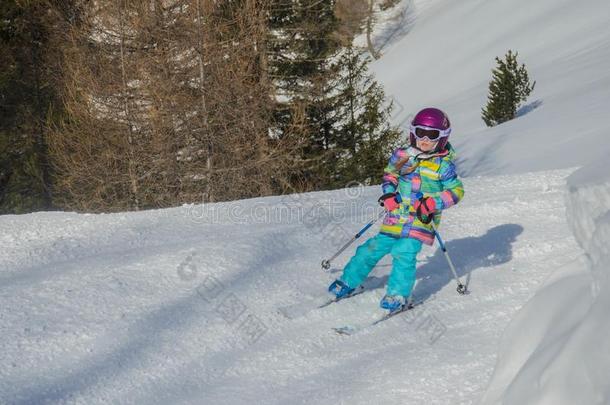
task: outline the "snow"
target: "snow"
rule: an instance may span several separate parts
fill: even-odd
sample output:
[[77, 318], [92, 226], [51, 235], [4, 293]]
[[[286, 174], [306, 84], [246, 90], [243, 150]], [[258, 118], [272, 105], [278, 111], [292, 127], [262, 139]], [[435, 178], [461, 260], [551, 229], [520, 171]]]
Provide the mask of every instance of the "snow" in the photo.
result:
[[[374, 317], [389, 270], [389, 259], [384, 260], [367, 281], [370, 290], [354, 298], [290, 321], [277, 310], [283, 306], [318, 297], [351, 253], [349, 249], [336, 260], [330, 274], [320, 270], [320, 263], [377, 212], [378, 186], [205, 205], [189, 205], [173, 209], [124, 214], [82, 215], [67, 213], [45, 213], [0, 217], [6, 249], [1, 254], [2, 281], [0, 295], [3, 304], [0, 322], [3, 367], [0, 371], [0, 393], [6, 403], [266, 403], [360, 403], [411, 398], [413, 402], [449, 403], [455, 397], [468, 404], [482, 391], [495, 361], [495, 345], [502, 328], [556, 266], [568, 263], [581, 254], [575, 240], [569, 236], [562, 197], [568, 170], [523, 175], [464, 179], [469, 193], [474, 197], [448, 213], [441, 231], [460, 275], [473, 271], [470, 296], [459, 296], [442, 253], [429, 247], [422, 253], [416, 297], [429, 300], [417, 313], [395, 319], [347, 338], [335, 334], [330, 328]], [[334, 222], [331, 226], [313, 220], [326, 215]], [[555, 235], [542, 244], [537, 241], [540, 233]], [[538, 192], [542, 197], [532, 204], [526, 196]]]
[[[610, 322], [606, 314], [610, 304], [610, 172], [605, 164], [610, 151], [605, 141], [610, 93], [610, 31], [607, 27], [608, 1], [415, 0], [401, 3], [413, 13], [403, 19], [411, 25], [389, 43], [373, 70], [397, 104], [394, 122], [403, 123], [422, 106], [435, 105], [449, 112], [454, 128], [452, 139], [458, 152], [466, 190], [465, 200], [445, 214], [440, 231], [460, 276], [471, 273], [470, 295], [458, 296], [445, 259], [436, 246], [422, 250], [415, 296], [428, 301], [417, 309], [352, 336], [337, 336], [331, 328], [375, 318], [391, 260], [385, 257], [366, 282], [367, 292], [292, 320], [281, 314], [280, 308], [317, 299], [353, 253], [353, 246], [337, 258], [328, 274], [320, 269], [321, 260], [329, 257], [377, 213], [378, 186], [211, 204], [194, 204], [165, 210], [99, 215], [52, 212], [0, 217], [0, 365], [0, 404], [66, 403], [71, 404], [246, 404], [367, 404], [371, 403], [440, 404], [610, 404]], [[529, 104], [518, 119], [488, 130], [480, 119], [494, 58], [512, 48], [537, 82]], [[364, 236], [374, 235], [378, 224]]]
[[[527, 302], [506, 328], [498, 346], [498, 359], [481, 404], [610, 404], [610, 323], [604, 314], [610, 306], [610, 285], [608, 279], [610, 264], [610, 172], [606, 166], [610, 148], [605, 138], [610, 129], [607, 118], [610, 111], [610, 31], [607, 27], [610, 2], [597, 0], [583, 2], [539, 0], [534, 2], [516, 1], [415, 1], [415, 23], [404, 38], [386, 51], [384, 57], [374, 65], [375, 73], [399, 107], [393, 121], [404, 126], [416, 111], [427, 105], [438, 106], [449, 112], [454, 128], [452, 141], [461, 155], [460, 170], [465, 175], [523, 174], [541, 170], [582, 167], [568, 178], [565, 193], [566, 215], [570, 230], [583, 250], [584, 256], [574, 255], [573, 262], [556, 267], [531, 300]], [[519, 51], [519, 61], [525, 63], [536, 86], [528, 104], [521, 109], [519, 118], [491, 129], [485, 128], [479, 111], [486, 101], [487, 85], [496, 55], [502, 57], [508, 49]], [[543, 246], [551, 235], [542, 231], [535, 246]], [[540, 199], [539, 193], [524, 198], [533, 203]]]
[[[382, 10], [382, 6], [385, 2], [381, 0], [374, 0], [373, 15], [374, 24], [371, 34], [371, 41], [376, 53], [384, 53], [386, 48], [399, 41], [401, 37], [405, 36], [413, 26], [415, 17], [415, 4], [413, 0], [403, 0], [399, 2], [393, 7]], [[367, 43], [366, 22], [363, 32], [354, 39], [353, 44], [358, 47], [367, 48]], [[421, 4], [417, 9], [421, 12]]]
[[[486, 396], [484, 403], [589, 404], [606, 404], [610, 399], [610, 344], [607, 338], [610, 334], [610, 321], [607, 316], [607, 310], [610, 306], [610, 286], [608, 274], [610, 267], [610, 174], [598, 162], [593, 162], [572, 174], [567, 181], [568, 222], [573, 233], [586, 253], [586, 258], [557, 271], [552, 282], [544, 286], [511, 323], [505, 334], [505, 349], [501, 356]], [[528, 335], [521, 334], [522, 330], [528, 330]]]
[[[547, 169], [576, 167], [595, 159], [607, 156], [607, 151], [598, 147], [606, 143], [605, 134], [610, 131], [608, 92], [610, 85], [610, 31], [607, 25], [607, 17], [610, 13], [610, 3], [605, 0], [590, 0], [579, 2], [569, 0], [503, 1], [467, 0], [463, 1], [430, 0], [414, 2], [415, 23], [406, 36], [387, 50], [382, 58], [372, 66], [376, 76], [396, 103], [394, 121], [405, 126], [418, 110], [429, 105], [437, 106], [449, 113], [454, 128], [452, 139], [463, 160], [462, 173], [473, 175], [501, 173], [516, 173]], [[532, 81], [536, 80], [536, 86], [521, 118], [490, 129], [486, 128], [480, 117], [480, 111], [486, 102], [489, 81], [496, 56], [503, 57], [508, 49], [519, 52], [519, 63], [525, 63]]]

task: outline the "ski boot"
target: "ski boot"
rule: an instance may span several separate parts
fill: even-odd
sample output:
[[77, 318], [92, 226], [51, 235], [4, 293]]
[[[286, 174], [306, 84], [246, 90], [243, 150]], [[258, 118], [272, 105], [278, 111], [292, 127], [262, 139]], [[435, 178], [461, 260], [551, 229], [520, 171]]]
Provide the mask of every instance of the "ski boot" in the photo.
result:
[[380, 307], [387, 310], [391, 313], [402, 309], [406, 304], [406, 299], [404, 296], [396, 295], [385, 295], [380, 302]]
[[337, 300], [344, 298], [356, 290], [350, 287], [338, 278], [328, 288], [328, 292], [334, 295]]

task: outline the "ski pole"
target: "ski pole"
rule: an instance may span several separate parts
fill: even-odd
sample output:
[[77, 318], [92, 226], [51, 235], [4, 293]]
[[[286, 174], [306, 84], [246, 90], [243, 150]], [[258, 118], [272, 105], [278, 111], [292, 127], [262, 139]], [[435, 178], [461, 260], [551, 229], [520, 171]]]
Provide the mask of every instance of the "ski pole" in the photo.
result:
[[457, 283], [457, 292], [462, 295], [470, 293], [467, 289], [468, 285], [461, 282], [458, 276], [455, 268], [448, 253], [445, 245], [440, 235], [437, 230], [435, 225], [433, 221], [431, 221], [430, 224], [432, 228], [436, 238], [437, 239], [447, 261], [455, 279]]
[[324, 270], [330, 269], [330, 263], [338, 256], [357, 239], [363, 234], [376, 222], [384, 215], [385, 215], [386, 211], [384, 210], [379, 212], [379, 213], [375, 218], [370, 221], [344, 245], [330, 258], [322, 261], [321, 265]]
[[[452, 272], [457, 284], [457, 292], [462, 295], [470, 293], [467, 289], [470, 277], [470, 273], [467, 277], [467, 283], [463, 284], [458, 276], [454, 265], [448, 253], [445, 245], [441, 237], [436, 228], [434, 221], [434, 214], [427, 215], [426, 218], [422, 218], [419, 208], [418, 207], [417, 214], [421, 222], [425, 224], [429, 224], [431, 227], [435, 236], [438, 241], [441, 248]], [[420, 203], [422, 200], [423, 194], [420, 194], [419, 197]]]

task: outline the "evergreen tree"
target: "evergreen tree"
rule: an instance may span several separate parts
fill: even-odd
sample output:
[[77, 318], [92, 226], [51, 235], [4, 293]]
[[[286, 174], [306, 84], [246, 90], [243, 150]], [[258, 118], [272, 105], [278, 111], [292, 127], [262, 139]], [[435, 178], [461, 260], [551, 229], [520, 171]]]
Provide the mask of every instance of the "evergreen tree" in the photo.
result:
[[51, 205], [51, 177], [46, 140], [46, 124], [56, 116], [52, 113], [57, 110], [56, 87], [54, 80], [54, 64], [53, 53], [55, 48], [51, 41], [50, 31], [54, 24], [53, 18], [57, 16], [50, 8], [55, 6], [53, 2], [41, 1], [22, 1], [8, 0], [0, 4], [0, 88], [0, 213], [21, 213], [39, 209], [48, 209]]
[[329, 84], [336, 76], [335, 67], [332, 60], [337, 54], [340, 48], [339, 43], [335, 36], [338, 22], [334, 14], [335, 0], [326, 1], [312, 0], [272, 0], [269, 17], [268, 67], [270, 79], [274, 88], [273, 100], [275, 104], [273, 135], [278, 138], [291, 138], [300, 144], [300, 157], [295, 163], [289, 179], [292, 188], [301, 191], [319, 188], [328, 176], [324, 165], [328, 154], [328, 145], [332, 143], [331, 136], [331, 123], [332, 108], [327, 95]]
[[487, 105], [482, 110], [482, 118], [488, 127], [494, 126], [507, 121], [511, 120], [516, 117], [517, 110], [526, 99], [534, 88], [535, 82], [533, 84], [529, 82], [529, 78], [524, 63], [520, 67], [517, 62], [518, 53], [513, 54], [510, 49], [503, 60], [496, 57], [497, 67], [492, 70], [493, 77], [489, 84], [489, 92]]
[[[316, 0], [301, 1], [277, 0], [273, 3], [270, 21], [269, 71], [276, 90], [276, 123], [274, 135], [280, 137], [296, 137], [301, 143], [301, 159], [295, 163], [290, 181], [293, 188], [301, 191], [305, 190], [343, 187], [351, 181], [369, 182], [379, 176], [399, 132], [388, 125], [391, 106], [384, 106], [384, 92], [367, 71], [370, 58], [365, 58], [362, 51], [357, 51], [349, 45], [342, 48], [339, 34], [340, 22], [335, 15], [335, 1], [320, 2]], [[351, 43], [351, 38], [343, 38], [343, 42]]]
[[343, 52], [337, 63], [339, 74], [334, 86], [335, 95], [332, 99], [335, 126], [333, 138], [337, 142], [332, 149], [332, 159], [327, 162], [334, 174], [330, 177], [331, 187], [341, 187], [353, 180], [367, 184], [377, 181], [385, 166], [389, 155], [395, 146], [399, 136], [398, 129], [391, 127], [389, 123], [392, 105], [385, 105], [385, 95], [383, 90], [368, 71], [368, 65], [371, 59], [365, 56], [364, 52], [349, 46]]

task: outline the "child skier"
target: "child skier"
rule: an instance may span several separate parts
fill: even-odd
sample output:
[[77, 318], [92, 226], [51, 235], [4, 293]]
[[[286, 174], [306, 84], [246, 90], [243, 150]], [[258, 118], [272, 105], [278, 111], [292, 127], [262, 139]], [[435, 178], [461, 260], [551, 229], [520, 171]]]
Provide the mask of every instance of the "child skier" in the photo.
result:
[[444, 112], [435, 108], [425, 108], [416, 114], [410, 125], [409, 147], [395, 149], [384, 172], [380, 202], [387, 212], [379, 233], [360, 246], [345, 268], [342, 275], [329, 286], [328, 291], [340, 299], [352, 293], [364, 280], [381, 258], [390, 252], [393, 258], [392, 269], [387, 286], [387, 291], [380, 303], [380, 307], [391, 312], [401, 309], [406, 303], [415, 282], [416, 274], [416, 257], [422, 247], [422, 243], [433, 245], [434, 235], [430, 221], [431, 219], [437, 227], [440, 223], [441, 211], [454, 205], [460, 201], [464, 194], [463, 184], [458, 178], [454, 162], [455, 153], [448, 141], [451, 132], [450, 121]]

